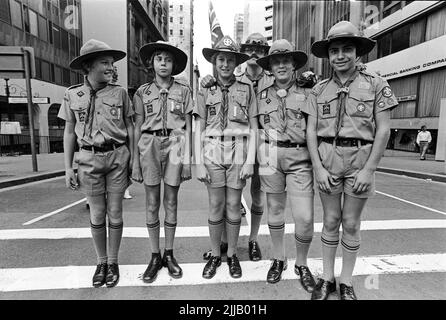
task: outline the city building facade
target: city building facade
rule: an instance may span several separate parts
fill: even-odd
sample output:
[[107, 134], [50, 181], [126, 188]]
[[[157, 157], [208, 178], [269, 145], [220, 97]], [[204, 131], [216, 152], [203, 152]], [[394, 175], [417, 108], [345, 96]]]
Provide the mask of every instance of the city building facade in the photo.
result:
[[260, 33], [264, 35], [269, 43], [270, 45], [272, 42], [272, 36], [273, 14], [273, 0], [249, 0], [245, 1], [244, 10], [243, 17], [244, 15], [243, 36], [243, 41], [247, 38], [249, 34], [256, 33]]

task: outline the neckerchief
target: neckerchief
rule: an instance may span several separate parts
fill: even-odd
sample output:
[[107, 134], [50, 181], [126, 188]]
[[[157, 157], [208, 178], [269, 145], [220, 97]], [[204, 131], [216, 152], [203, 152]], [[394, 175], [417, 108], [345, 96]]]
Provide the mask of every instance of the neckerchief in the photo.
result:
[[228, 116], [228, 108], [229, 110], [228, 101], [228, 97], [229, 87], [233, 85], [234, 84], [236, 80], [235, 76], [232, 76], [229, 81], [226, 85], [222, 83], [218, 78], [217, 81], [217, 85], [221, 88], [222, 94], [222, 105], [220, 109], [219, 116], [220, 124], [222, 133], [227, 126]]
[[84, 136], [86, 135], [91, 138], [92, 129], [93, 121], [94, 123], [95, 105], [95, 101], [97, 92], [102, 89], [106, 87], [107, 85], [104, 86], [95, 90], [92, 86], [87, 77], [85, 77], [85, 82], [88, 87], [89, 87], [90, 91], [90, 96], [89, 107], [88, 105], [87, 111], [86, 122], [84, 128]]
[[285, 132], [287, 128], [287, 124], [286, 103], [286, 98], [288, 94], [288, 90], [293, 86], [294, 82], [292, 80], [287, 88], [278, 88], [275, 83], [274, 88], [276, 90], [276, 94], [279, 99], [278, 114], [281, 121], [282, 128], [282, 132]]
[[169, 90], [173, 83], [174, 78], [171, 78], [168, 88], [161, 88], [155, 79], [154, 82], [157, 87], [159, 91], [159, 96], [161, 109], [162, 121], [162, 128], [164, 132], [167, 128], [167, 98]]

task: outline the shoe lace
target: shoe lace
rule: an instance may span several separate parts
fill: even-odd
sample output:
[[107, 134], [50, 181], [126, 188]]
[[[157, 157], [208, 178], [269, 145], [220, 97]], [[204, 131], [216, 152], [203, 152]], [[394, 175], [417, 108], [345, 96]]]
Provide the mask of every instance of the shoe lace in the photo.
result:
[[355, 296], [354, 295], [354, 293], [353, 286], [349, 286], [345, 285], [344, 288], [344, 294], [349, 295]]

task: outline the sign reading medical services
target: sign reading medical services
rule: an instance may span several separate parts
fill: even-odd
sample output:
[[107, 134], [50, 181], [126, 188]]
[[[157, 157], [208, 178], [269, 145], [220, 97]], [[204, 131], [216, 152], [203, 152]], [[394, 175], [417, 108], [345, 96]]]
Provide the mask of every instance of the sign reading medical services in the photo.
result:
[[402, 77], [429, 70], [446, 66], [446, 35], [442, 36], [415, 46], [384, 57], [373, 61], [366, 64], [368, 70], [378, 73], [382, 77], [387, 80]]

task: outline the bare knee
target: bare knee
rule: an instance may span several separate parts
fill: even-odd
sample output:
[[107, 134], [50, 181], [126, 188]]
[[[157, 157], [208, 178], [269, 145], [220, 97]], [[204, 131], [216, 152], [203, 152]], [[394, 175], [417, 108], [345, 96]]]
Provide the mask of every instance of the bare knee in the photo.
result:
[[325, 215], [324, 218], [324, 227], [325, 231], [331, 233], [338, 232], [341, 221], [341, 218], [333, 215]]
[[359, 234], [360, 230], [360, 221], [359, 219], [349, 218], [344, 218], [342, 221], [342, 228], [343, 232], [351, 236], [355, 236]]

